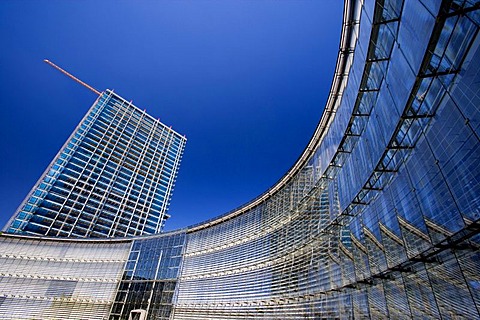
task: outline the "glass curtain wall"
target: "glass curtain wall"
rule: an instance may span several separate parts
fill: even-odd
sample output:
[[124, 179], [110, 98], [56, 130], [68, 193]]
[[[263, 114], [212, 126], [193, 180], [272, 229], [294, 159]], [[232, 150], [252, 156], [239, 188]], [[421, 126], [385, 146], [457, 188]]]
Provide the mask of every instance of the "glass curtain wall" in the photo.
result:
[[128, 319], [132, 312], [141, 310], [146, 314], [147, 319], [166, 320], [170, 319], [172, 307], [175, 302], [175, 291], [183, 254], [185, 239], [185, 231], [179, 231], [146, 238], [137, 238], [133, 240], [131, 250], [125, 268], [121, 283], [120, 283], [110, 315], [110, 320]]
[[26, 237], [1, 235], [0, 240], [0, 319], [76, 319], [81, 320], [106, 319], [111, 308], [128, 256], [131, 245], [130, 240], [82, 240], [76, 241], [72, 240], [64, 241], [52, 238]]
[[[345, 74], [330, 99], [322, 121], [326, 123], [324, 133], [308, 161], [279, 191], [266, 195], [264, 201], [252, 207], [247, 206], [225, 216], [190, 227], [173, 319], [237, 319], [400, 318], [479, 318], [479, 289], [480, 279], [479, 232], [480, 170], [479, 111], [480, 93], [478, 35], [480, 9], [471, 1], [418, 1], [387, 0], [382, 1], [346, 1], [343, 36], [336, 75]], [[334, 119], [323, 120], [335, 111]]]
[[107, 91], [102, 93], [55, 158], [5, 228], [8, 233], [70, 237], [104, 237], [131, 236], [157, 233], [161, 231], [165, 221], [168, 217], [167, 212], [186, 139], [171, 129], [111, 91]]
[[1, 270], [0, 312], [16, 312], [11, 318], [27, 318], [20, 306], [29, 305], [25, 310], [42, 310], [60, 303], [65, 318], [103, 319], [109, 312], [109, 319], [127, 319], [132, 314], [147, 314], [148, 319], [317, 319], [385, 318], [475, 319], [480, 317], [480, 51], [480, 7], [471, 1], [401, 0], [346, 1], [340, 50], [330, 97], [313, 138], [297, 163], [274, 187], [242, 207], [217, 218], [175, 232], [106, 242], [90, 242], [81, 251], [74, 239], [27, 240], [3, 235], [0, 239], [8, 250], [0, 254]]

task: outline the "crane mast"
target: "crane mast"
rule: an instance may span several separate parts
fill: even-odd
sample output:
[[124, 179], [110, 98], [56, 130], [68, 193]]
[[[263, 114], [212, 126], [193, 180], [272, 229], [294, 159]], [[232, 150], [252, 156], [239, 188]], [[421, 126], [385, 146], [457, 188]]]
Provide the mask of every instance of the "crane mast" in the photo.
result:
[[75, 81], [80, 84], [87, 88], [98, 95], [100, 95], [100, 92], [94, 88], [77, 78], [63, 69], [58, 66], [52, 62], [46, 59], [43, 61], [61, 72]]

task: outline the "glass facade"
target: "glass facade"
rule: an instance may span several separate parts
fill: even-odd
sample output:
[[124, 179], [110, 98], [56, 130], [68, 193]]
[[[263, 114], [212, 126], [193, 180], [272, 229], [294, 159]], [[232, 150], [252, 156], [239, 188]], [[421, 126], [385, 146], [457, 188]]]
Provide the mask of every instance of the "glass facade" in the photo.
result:
[[182, 271], [178, 283], [178, 298], [175, 304], [173, 319], [273, 319], [430, 318], [479, 319], [480, 257], [479, 253], [480, 183], [480, 144], [478, 132], [480, 116], [480, 55], [478, 33], [480, 21], [480, 7], [472, 1], [385, 0], [381, 1], [346, 1], [341, 47], [330, 98], [313, 139], [297, 163], [276, 186], [247, 205], [223, 216], [191, 227], [188, 232]]
[[106, 319], [110, 310], [128, 257], [131, 244], [129, 240], [73, 240], [63, 241], [56, 238], [48, 238], [2, 235], [0, 239], [0, 319], [76, 319], [80, 320], [101, 319]]
[[[111, 264], [117, 285], [114, 293], [108, 296], [108, 319], [127, 319], [130, 314], [146, 314], [148, 319], [385, 319], [476, 319], [480, 317], [480, 43], [478, 35], [480, 24], [480, 8], [475, 1], [435, 0], [346, 0], [338, 61], [330, 95], [323, 115], [311, 141], [297, 162], [275, 186], [249, 203], [222, 216], [170, 233], [125, 239], [129, 244], [123, 253], [121, 272]], [[25, 279], [31, 271], [13, 271], [16, 267], [9, 262], [0, 269], [1, 276]], [[44, 246], [63, 247], [74, 239], [44, 241], [33, 237], [28, 239], [39, 248]], [[22, 300], [7, 288], [0, 295], [0, 312], [7, 310], [1, 299]], [[71, 292], [67, 284], [56, 282], [44, 292]], [[64, 264], [42, 274], [62, 274], [68, 265]], [[77, 252], [79, 256], [86, 255], [97, 246], [92, 245]], [[0, 253], [7, 261], [15, 261], [15, 253]], [[0, 236], [3, 241], [21, 241], [13, 236]], [[19, 312], [14, 319], [28, 319]], [[25, 242], [14, 251], [22, 252]], [[70, 308], [83, 308], [79, 302]]]
[[72, 134], [5, 228], [6, 232], [24, 234], [69, 237], [102, 237], [133, 236], [160, 232], [168, 215], [167, 212], [186, 139], [171, 129], [111, 91], [108, 90], [102, 93]]
[[114, 304], [110, 314], [110, 320], [127, 319], [132, 310], [144, 310], [148, 316], [148, 319], [169, 320], [174, 302], [174, 296], [183, 254], [185, 238], [185, 231], [180, 231], [142, 239], [140, 238], [133, 240], [132, 246], [125, 269], [122, 280], [118, 289]]

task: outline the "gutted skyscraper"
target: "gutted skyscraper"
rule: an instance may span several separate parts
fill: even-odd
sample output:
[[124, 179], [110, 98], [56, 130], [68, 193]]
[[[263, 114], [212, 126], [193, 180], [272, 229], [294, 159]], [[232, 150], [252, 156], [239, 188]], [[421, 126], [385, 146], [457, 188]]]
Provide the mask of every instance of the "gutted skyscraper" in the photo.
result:
[[186, 138], [111, 91], [106, 89], [98, 98], [38, 181], [4, 229], [8, 233], [69, 237], [105, 237], [132, 236], [157, 233], [161, 230], [168, 216], [167, 211], [185, 144]]

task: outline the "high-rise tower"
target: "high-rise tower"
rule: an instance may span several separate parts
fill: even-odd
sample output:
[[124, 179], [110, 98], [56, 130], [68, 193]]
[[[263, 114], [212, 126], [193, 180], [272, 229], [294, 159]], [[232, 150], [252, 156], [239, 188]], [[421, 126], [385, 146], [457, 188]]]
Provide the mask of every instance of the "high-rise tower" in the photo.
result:
[[5, 232], [35, 235], [74, 237], [109, 237], [151, 234], [160, 232], [168, 216], [167, 211], [185, 144], [186, 138], [152, 117], [109, 89], [101, 94], [74, 131], [7, 224], [4, 228]]

